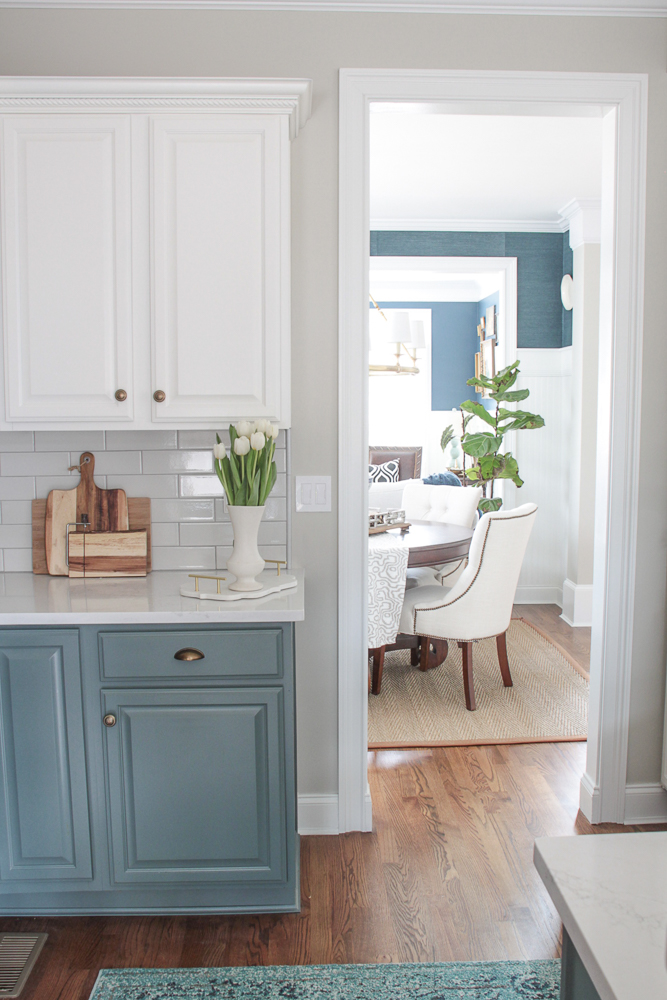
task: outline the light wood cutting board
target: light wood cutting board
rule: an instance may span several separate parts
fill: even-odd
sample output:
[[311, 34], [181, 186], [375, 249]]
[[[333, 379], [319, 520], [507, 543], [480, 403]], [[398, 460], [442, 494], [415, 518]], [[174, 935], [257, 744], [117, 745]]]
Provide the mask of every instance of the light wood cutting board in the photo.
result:
[[71, 533], [69, 539], [69, 563], [68, 570], [70, 578], [79, 578], [125, 576], [145, 576], [147, 572], [147, 530], [118, 532], [89, 532]]
[[[46, 498], [32, 500], [32, 537], [33, 573], [39, 575], [48, 574], [45, 545]], [[127, 497], [129, 530], [147, 530], [147, 572], [151, 572], [151, 499], [144, 497]]]
[[56, 490], [49, 492], [46, 503], [45, 542], [47, 572], [51, 575], [68, 575], [66, 548], [67, 525], [79, 523], [77, 527], [69, 530], [80, 532], [84, 530], [80, 522], [87, 520], [91, 531], [127, 531], [129, 526], [126, 493], [122, 490], [101, 490], [94, 482], [94, 454], [85, 451], [81, 455], [79, 469], [81, 478], [77, 488], [68, 491]]

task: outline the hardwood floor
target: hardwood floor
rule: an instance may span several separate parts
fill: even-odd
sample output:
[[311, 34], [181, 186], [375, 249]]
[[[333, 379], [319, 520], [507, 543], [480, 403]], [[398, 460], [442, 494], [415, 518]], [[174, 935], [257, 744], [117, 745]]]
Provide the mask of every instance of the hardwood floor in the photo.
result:
[[439, 961], [557, 957], [560, 945], [560, 922], [532, 863], [533, 842], [538, 836], [632, 831], [634, 827], [599, 826], [593, 829], [578, 812], [579, 780], [585, 763], [585, 743], [560, 743], [370, 752], [369, 779], [373, 796], [375, 828], [374, 833], [302, 838], [301, 871], [302, 910], [299, 914], [221, 917], [120, 917], [0, 919], [0, 930], [45, 930], [51, 935], [23, 994], [24, 1000], [87, 1000], [100, 967], [184, 967], [233, 965]]

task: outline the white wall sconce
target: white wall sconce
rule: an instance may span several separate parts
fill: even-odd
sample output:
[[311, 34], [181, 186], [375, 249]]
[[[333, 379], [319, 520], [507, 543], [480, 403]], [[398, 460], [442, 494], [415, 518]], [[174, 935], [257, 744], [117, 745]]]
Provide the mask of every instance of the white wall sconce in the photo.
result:
[[[417, 320], [411, 321], [408, 311], [394, 311], [388, 318], [371, 296], [371, 300], [375, 308], [370, 314], [371, 339], [374, 346], [378, 347], [385, 344], [392, 346], [396, 361], [393, 365], [369, 364], [370, 375], [386, 375], [419, 374], [417, 364], [417, 351], [426, 347], [426, 341], [423, 321]], [[401, 364], [407, 360], [410, 364]]]
[[573, 308], [573, 294], [574, 286], [573, 277], [568, 274], [563, 276], [561, 284], [561, 301], [566, 311], [571, 311]]

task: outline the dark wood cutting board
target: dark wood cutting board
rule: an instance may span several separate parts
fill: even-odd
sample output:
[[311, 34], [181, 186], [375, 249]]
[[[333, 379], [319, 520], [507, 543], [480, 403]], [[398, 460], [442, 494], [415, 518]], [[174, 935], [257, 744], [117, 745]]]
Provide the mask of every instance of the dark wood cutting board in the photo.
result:
[[[81, 479], [76, 491], [76, 521], [81, 522], [86, 514], [91, 531], [128, 531], [128, 513], [126, 492], [121, 489], [100, 489], [94, 482], [95, 457], [91, 452], [83, 452], [80, 458], [80, 471]], [[80, 532], [85, 529], [79, 525], [75, 531]]]

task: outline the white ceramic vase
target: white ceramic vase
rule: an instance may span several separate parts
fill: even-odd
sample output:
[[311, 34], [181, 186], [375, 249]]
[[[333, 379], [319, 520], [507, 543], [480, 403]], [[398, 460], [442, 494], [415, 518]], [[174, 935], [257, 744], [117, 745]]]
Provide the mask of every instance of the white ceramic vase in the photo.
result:
[[262, 584], [254, 578], [264, 570], [265, 562], [260, 555], [257, 547], [258, 529], [264, 513], [264, 506], [238, 506], [228, 505], [234, 536], [234, 551], [227, 561], [227, 568], [237, 579], [229, 586], [229, 590], [249, 592], [262, 589]]

